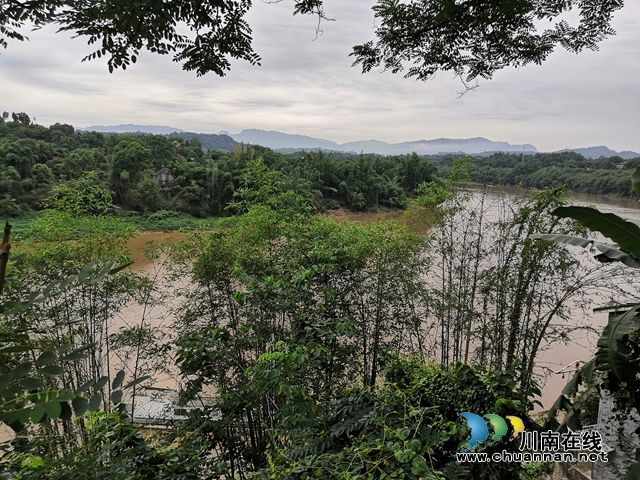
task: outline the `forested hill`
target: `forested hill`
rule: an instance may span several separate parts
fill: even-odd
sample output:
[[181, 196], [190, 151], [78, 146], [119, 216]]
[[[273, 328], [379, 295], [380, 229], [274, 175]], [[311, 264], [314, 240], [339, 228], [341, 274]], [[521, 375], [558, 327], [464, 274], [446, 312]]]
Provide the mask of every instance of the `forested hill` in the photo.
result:
[[[249, 159], [261, 157], [268, 167], [279, 172], [282, 188], [295, 191], [307, 199], [311, 208], [321, 212], [341, 205], [357, 212], [380, 208], [404, 208], [418, 185], [435, 177], [436, 168], [427, 158], [416, 155], [405, 156], [327, 155], [322, 152], [301, 152], [285, 155], [260, 146], [240, 146], [224, 135], [211, 136], [216, 149], [205, 149], [213, 144], [202, 145], [200, 138], [184, 132], [167, 136], [150, 134], [110, 134], [75, 131], [72, 125], [57, 124], [46, 127], [32, 124], [28, 115], [21, 113], [11, 123], [0, 118], [0, 199], [13, 198], [15, 202], [2, 202], [0, 214], [15, 216], [39, 209], [53, 198], [72, 207], [78, 207], [78, 189], [104, 193], [101, 198], [111, 198], [114, 204], [120, 207], [120, 214], [138, 213], [148, 215], [161, 211], [163, 216], [177, 211], [200, 217], [230, 214], [227, 208], [239, 188]], [[164, 180], [157, 172], [166, 166]]]
[[198, 138], [204, 150], [229, 151], [230, 153], [237, 146], [241, 144], [228, 135], [224, 134], [206, 134], [187, 132], [173, 133], [172, 136], [179, 136], [187, 140], [189, 140], [194, 137]]
[[[279, 172], [282, 188], [295, 191], [307, 199], [311, 208], [321, 212], [341, 206], [355, 211], [366, 211], [381, 208], [404, 208], [420, 183], [434, 179], [439, 166], [439, 175], [446, 176], [455, 155], [425, 157], [417, 155], [390, 156], [316, 152], [279, 153], [265, 147], [240, 145], [225, 135], [199, 135], [183, 132], [171, 135], [137, 134], [105, 134], [98, 132], [77, 132], [71, 125], [55, 124], [47, 128], [33, 124], [26, 114], [20, 113], [12, 123], [0, 118], [0, 199], [14, 198], [15, 202], [1, 204], [0, 214], [16, 216], [38, 209], [53, 197], [73, 205], [77, 188], [104, 192], [123, 214], [151, 215], [158, 211], [186, 213], [198, 217], [229, 215], [228, 207], [240, 185], [249, 159], [261, 157], [268, 167]], [[590, 160], [573, 151], [527, 155], [500, 153], [474, 158], [470, 173], [471, 180], [480, 183], [518, 185], [540, 189], [565, 184], [577, 192], [622, 196], [633, 196], [629, 180], [630, 170], [640, 163], [640, 158], [625, 160], [618, 156]], [[169, 177], [160, 178], [157, 173], [164, 166]]]
[[[630, 179], [631, 172], [640, 162], [640, 157], [625, 160], [619, 156], [603, 157], [596, 159], [585, 158], [582, 154], [569, 151], [550, 153], [539, 153], [532, 155], [497, 153], [484, 157], [475, 157], [469, 172], [471, 181], [483, 184], [502, 185], [521, 185], [525, 187], [539, 189], [567, 185], [573, 192], [635, 198]], [[446, 176], [455, 156], [446, 156], [438, 159], [432, 157], [431, 160], [439, 166], [439, 174]]]
[[177, 128], [151, 125], [141, 125], [125, 124], [127, 125], [103, 126], [98, 126], [76, 129], [82, 133], [87, 132], [99, 132], [106, 135], [121, 134], [146, 135], [152, 134], [170, 136], [178, 136], [190, 141], [194, 136], [199, 139], [203, 149], [208, 150], [233, 151], [236, 145], [240, 145], [240, 143], [234, 140], [230, 135], [222, 134], [205, 134], [185, 131]]

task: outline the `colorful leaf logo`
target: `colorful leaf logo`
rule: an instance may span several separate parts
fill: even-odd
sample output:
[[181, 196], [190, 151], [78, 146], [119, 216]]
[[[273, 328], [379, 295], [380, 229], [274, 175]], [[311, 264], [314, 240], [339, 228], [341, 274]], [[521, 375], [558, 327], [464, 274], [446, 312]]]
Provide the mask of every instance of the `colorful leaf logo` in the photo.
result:
[[[499, 441], [501, 437], [507, 434], [508, 428], [505, 419], [498, 415], [494, 414], [486, 414], [484, 418], [476, 414], [468, 412], [461, 412], [461, 416], [465, 418], [471, 431], [471, 435], [468, 441], [470, 448], [475, 447], [478, 442], [487, 440], [489, 434], [489, 430], [485, 421], [485, 417], [493, 427], [494, 433], [491, 444]], [[519, 417], [513, 416], [506, 416], [506, 418], [512, 426], [514, 431], [513, 438], [517, 438], [518, 434], [524, 431], [524, 423]]]

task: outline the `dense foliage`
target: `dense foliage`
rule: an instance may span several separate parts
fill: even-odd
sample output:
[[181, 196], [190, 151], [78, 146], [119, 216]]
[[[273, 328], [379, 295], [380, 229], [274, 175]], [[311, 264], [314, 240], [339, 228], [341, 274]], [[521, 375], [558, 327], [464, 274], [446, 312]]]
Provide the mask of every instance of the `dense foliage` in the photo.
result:
[[[18, 121], [0, 123], [0, 197], [12, 197], [17, 201], [2, 208], [13, 216], [46, 206], [58, 208], [87, 209], [106, 213], [111, 210], [110, 201], [125, 209], [149, 215], [161, 211], [177, 211], [200, 217], [229, 214], [228, 207], [239, 187], [248, 162], [258, 157], [262, 157], [268, 167], [283, 173], [286, 187], [303, 196], [311, 207], [319, 212], [342, 205], [354, 211], [364, 211], [381, 208], [404, 208], [418, 185], [433, 178], [436, 169], [426, 158], [415, 155], [400, 157], [347, 156], [338, 158], [318, 152], [302, 152], [292, 155], [278, 154], [266, 148], [236, 146], [232, 152], [204, 150], [199, 138], [186, 135], [106, 135], [94, 132], [76, 132], [71, 125], [55, 124], [48, 128], [33, 124], [26, 114], [20, 114]], [[154, 179], [154, 172], [165, 166], [173, 178], [165, 185]], [[80, 197], [87, 201], [88, 205], [77, 205]]]
[[[234, 204], [246, 212], [232, 227], [213, 232], [192, 232], [187, 242], [173, 246], [169, 252], [174, 260], [175, 278], [191, 277], [194, 283], [185, 288], [177, 315], [176, 355], [181, 372], [188, 378], [182, 398], [185, 402], [204, 395], [211, 397], [208, 407], [193, 411], [185, 431], [196, 430], [214, 452], [217, 470], [236, 478], [386, 478], [518, 478], [518, 465], [460, 466], [453, 459], [468, 434], [459, 414], [460, 408], [518, 414], [526, 418], [533, 389], [518, 389], [515, 372], [503, 373], [455, 364], [450, 368], [422, 363], [428, 356], [428, 296], [423, 279], [431, 262], [423, 256], [425, 239], [394, 223], [365, 225], [342, 224], [323, 216], [308, 217], [294, 200], [294, 192], [283, 190], [280, 173], [267, 171], [262, 162], [251, 162]], [[417, 356], [411, 361], [397, 358], [409, 352]]]
[[[473, 157], [473, 165], [469, 170], [470, 180], [481, 184], [522, 186], [537, 189], [554, 188], [566, 185], [572, 192], [635, 198], [629, 179], [629, 174], [640, 162], [640, 158], [626, 160], [618, 156], [590, 159], [573, 152], [556, 152], [521, 155], [522, 154], [496, 153], [486, 156]], [[439, 159], [432, 159], [441, 169], [440, 174], [447, 176], [455, 157], [449, 156]]]
[[[319, 151], [281, 154], [260, 146], [247, 147], [236, 145], [233, 151], [204, 150], [199, 138], [183, 134], [170, 136], [138, 134], [106, 135], [95, 132], [77, 132], [69, 125], [55, 124], [48, 128], [33, 124], [27, 114], [14, 114], [15, 121], [0, 121], [0, 196], [17, 200], [0, 206], [0, 213], [15, 216], [48, 207], [70, 211], [111, 212], [130, 217], [142, 226], [171, 217], [180, 217], [184, 224], [191, 222], [180, 214], [201, 217], [230, 215], [229, 206], [250, 160], [261, 157], [269, 168], [282, 173], [286, 188], [304, 197], [312, 209], [321, 212], [342, 206], [354, 211], [405, 208], [421, 183], [432, 181], [438, 164], [440, 176], [449, 176], [454, 156], [396, 156], [328, 154]], [[627, 172], [638, 164], [638, 159], [624, 160], [618, 157], [589, 159], [571, 152], [522, 155], [499, 153], [474, 158], [469, 171], [470, 180], [479, 183], [515, 185], [541, 189], [567, 185], [572, 191], [628, 197], [632, 195]], [[164, 166], [173, 178], [165, 186], [154, 179], [154, 173]]]
[[[575, 260], [561, 245], [531, 238], [531, 234], [574, 235], [575, 246], [591, 242], [577, 223], [550, 214], [564, 202], [562, 187], [501, 204], [499, 218], [488, 217], [483, 194], [469, 195], [464, 180], [469, 164], [459, 160], [450, 165], [447, 180], [431, 179], [435, 168], [420, 156], [333, 158], [320, 152], [282, 155], [261, 147], [204, 153], [196, 140], [149, 135], [95, 136], [93, 155], [77, 155], [84, 136], [68, 128], [40, 127], [23, 118], [0, 126], [25, 137], [3, 141], [1, 149], [24, 145], [25, 151], [52, 144], [52, 132], [60, 131], [57, 165], [49, 191], [19, 248], [30, 255], [8, 265], [6, 294], [0, 307], [0, 420], [17, 430], [0, 463], [0, 472], [11, 478], [102, 478], [177, 479], [216, 478], [262, 479], [353, 478], [459, 479], [528, 478], [534, 470], [508, 463], [457, 463], [455, 453], [465, 447], [469, 431], [460, 411], [523, 417], [528, 430], [538, 428], [528, 415], [538, 391], [535, 364], [544, 343], [567, 341], [580, 326], [566, 324], [569, 308], [580, 306], [582, 296], [596, 289], [602, 294], [615, 290], [617, 265]], [[215, 228], [187, 231], [183, 242], [150, 247], [147, 275], [112, 268], [113, 260], [128, 262], [126, 246], [134, 231], [128, 222], [112, 214], [116, 196], [121, 205], [169, 220], [175, 212], [153, 209], [170, 206], [204, 215], [213, 211], [234, 217], [217, 220]], [[154, 440], [145, 439], [128, 415], [148, 374], [177, 375], [176, 403], [186, 416]], [[413, 220], [430, 228], [421, 235], [396, 222], [355, 224], [312, 213], [330, 207], [329, 200], [362, 209], [411, 203]], [[600, 357], [621, 368], [620, 353], [633, 351], [635, 315], [618, 330], [604, 333], [625, 347], [600, 345]], [[23, 183], [43, 163], [17, 162], [13, 149], [5, 155]], [[635, 401], [629, 376], [623, 386], [610, 376], [608, 383], [627, 407]], [[164, 190], [147, 173], [163, 163], [175, 177]], [[149, 316], [155, 305], [170, 309], [174, 322], [170, 327]], [[507, 435], [501, 442], [480, 444], [481, 452], [519, 448]], [[123, 324], [118, 315], [135, 302], [141, 306], [141, 318]], [[99, 159], [90, 171], [75, 167], [69, 158]], [[27, 137], [38, 132], [45, 140]]]

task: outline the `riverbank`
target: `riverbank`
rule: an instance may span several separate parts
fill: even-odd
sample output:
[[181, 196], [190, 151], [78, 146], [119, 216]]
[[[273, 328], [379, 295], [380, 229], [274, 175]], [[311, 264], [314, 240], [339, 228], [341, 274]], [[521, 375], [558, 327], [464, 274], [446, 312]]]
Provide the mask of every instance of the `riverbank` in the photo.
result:
[[[187, 214], [167, 211], [160, 211], [147, 216], [142, 215], [137, 212], [123, 212], [114, 217], [120, 218], [138, 232], [173, 232], [185, 229], [203, 228], [208, 229], [213, 228], [227, 217], [220, 217], [198, 218]], [[33, 212], [33, 213], [16, 218], [9, 219], [12, 226], [12, 238], [14, 241], [29, 237], [29, 232], [32, 222], [41, 216], [41, 212]], [[72, 233], [72, 238], [80, 238], [84, 233], [80, 228]]]
[[[228, 222], [234, 217], [214, 217], [198, 218], [187, 214], [171, 211], [161, 211], [147, 215], [143, 215], [135, 211], [123, 211], [114, 216], [123, 220], [136, 231], [142, 233], [168, 233], [198, 228], [211, 229]], [[339, 220], [346, 220], [364, 223], [385, 220], [400, 220], [406, 210], [382, 210], [370, 212], [352, 212], [347, 210], [339, 209], [327, 212], [328, 215]], [[17, 218], [8, 219], [12, 226], [12, 238], [16, 240], [27, 238], [32, 222], [41, 216], [41, 212], [34, 212]], [[80, 238], [84, 232], [79, 229], [72, 234], [72, 238]]]

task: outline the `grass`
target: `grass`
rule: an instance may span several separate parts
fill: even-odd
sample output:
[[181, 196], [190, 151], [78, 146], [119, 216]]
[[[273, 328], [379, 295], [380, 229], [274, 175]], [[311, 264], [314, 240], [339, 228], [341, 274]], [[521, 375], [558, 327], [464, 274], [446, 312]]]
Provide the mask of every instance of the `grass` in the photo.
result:
[[[183, 229], [204, 228], [212, 228], [219, 224], [223, 219], [217, 217], [201, 218], [197, 218], [187, 214], [170, 211], [161, 211], [154, 214], [145, 215], [132, 211], [122, 211], [116, 214], [137, 231], [174, 231]], [[12, 239], [17, 240], [26, 238], [32, 222], [41, 216], [42, 212], [34, 212], [15, 218], [10, 218], [9, 221], [12, 226]], [[80, 226], [80, 230], [72, 232], [72, 237], [77, 238], [84, 234]]]
[[[200, 228], [210, 229], [233, 221], [231, 217], [216, 217], [198, 218], [188, 214], [172, 211], [163, 210], [153, 213], [144, 215], [136, 211], [117, 210], [116, 216], [130, 225], [137, 231], [164, 232]], [[10, 219], [12, 227], [12, 239], [25, 239], [33, 221], [41, 216], [43, 212], [34, 212]], [[70, 238], [80, 238], [84, 233], [82, 225], [77, 225], [76, 229], [70, 233]], [[388, 212], [396, 210], [380, 207], [378, 212]]]
[[[30, 226], [32, 221], [40, 216], [40, 212], [30, 212], [30, 213], [21, 215], [20, 217], [14, 218], [3, 219], [3, 220], [8, 220], [12, 227], [11, 234], [12, 239], [24, 238], [26, 233]], [[4, 221], [2, 223], [2, 230], [4, 230]]]

